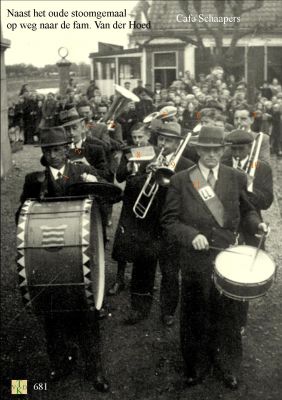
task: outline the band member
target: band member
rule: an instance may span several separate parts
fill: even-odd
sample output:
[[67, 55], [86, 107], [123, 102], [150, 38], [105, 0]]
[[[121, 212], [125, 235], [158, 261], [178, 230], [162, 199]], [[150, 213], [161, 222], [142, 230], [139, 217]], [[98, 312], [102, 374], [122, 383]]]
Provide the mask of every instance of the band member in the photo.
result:
[[[91, 380], [95, 388], [100, 391], [105, 392], [109, 390], [109, 384], [103, 375], [100, 350], [100, 336], [98, 315], [97, 311], [84, 311], [79, 312], [64, 312], [49, 314], [44, 317], [44, 326], [47, 344], [47, 350], [51, 365], [50, 380], [56, 381], [69, 375], [75, 365], [77, 355], [74, 346], [78, 345], [85, 362], [86, 378]], [[22, 205], [29, 198], [54, 197], [66, 196], [68, 189], [72, 184], [84, 182], [96, 182], [100, 179], [95, 170], [90, 166], [78, 164], [74, 164], [68, 161], [68, 146], [71, 140], [63, 127], [55, 127], [47, 129], [43, 129], [41, 133], [41, 145], [46, 167], [46, 171], [35, 172], [31, 173], [26, 176], [23, 190], [20, 200]], [[19, 215], [20, 209], [17, 214]]]
[[[178, 245], [169, 243], [162, 235], [160, 238], [160, 243], [159, 266], [162, 274], [160, 292], [161, 318], [164, 325], [171, 326], [174, 322], [174, 315], [178, 303], [179, 293], [179, 270]], [[180, 158], [176, 166], [173, 163], [173, 157], [179, 145], [181, 137], [181, 128], [179, 124], [175, 122], [171, 122], [169, 123], [164, 123], [157, 131], [157, 140], [158, 148], [163, 149], [164, 163], [171, 166], [177, 172], [179, 172], [190, 167], [195, 163], [183, 157]], [[165, 187], [161, 188], [157, 199], [158, 201], [158, 207], [161, 211], [167, 190]]]
[[[272, 171], [269, 164], [259, 159], [256, 161], [250, 160], [250, 154], [253, 142], [253, 136], [248, 132], [241, 130], [235, 130], [226, 137], [226, 141], [231, 144], [231, 158], [223, 158], [222, 161], [224, 164], [240, 170], [245, 171], [249, 165], [249, 169], [255, 169], [255, 173], [254, 178], [247, 174], [248, 185], [247, 186], [247, 192], [249, 200], [261, 218], [261, 210], [267, 210], [271, 205], [273, 201], [273, 186]], [[244, 232], [244, 240], [247, 245], [257, 246], [259, 242], [259, 238]], [[261, 247], [264, 248], [264, 243]]]
[[[252, 131], [252, 126], [254, 122], [255, 118], [247, 108], [247, 107], [242, 106], [240, 109], [236, 109], [234, 115], [234, 127], [237, 129], [241, 129], [246, 131], [252, 134], [253, 138], [253, 139], [257, 139], [258, 135], [258, 133]], [[263, 140], [259, 155], [260, 160], [264, 161], [270, 164], [270, 142], [269, 137], [267, 134], [263, 134]], [[226, 151], [227, 155], [229, 155], [229, 151]]]
[[[121, 213], [120, 220], [117, 228], [115, 241], [114, 244], [112, 257], [118, 262], [116, 280], [107, 293], [110, 295], [117, 295], [120, 291], [124, 290], [125, 285], [124, 280], [126, 266], [127, 254], [123, 253], [123, 248], [119, 238], [120, 232], [123, 228], [122, 227], [123, 220], [125, 215], [129, 212], [131, 215], [132, 211], [132, 204], [128, 205], [127, 197], [129, 194], [129, 202], [131, 195], [126, 185], [124, 192], [123, 205]], [[138, 123], [134, 125], [131, 134], [131, 139], [133, 143], [133, 146], [145, 146], [149, 145], [150, 131], [144, 127], [142, 123]], [[124, 153], [121, 159], [120, 164], [117, 171], [117, 179], [120, 183], [128, 180], [132, 181], [132, 177], [134, 173], [134, 169], [136, 166], [133, 162], [129, 162], [126, 157], [126, 154]], [[137, 167], [139, 169], [140, 167], [140, 163]], [[116, 248], [122, 246], [118, 249]]]
[[[160, 255], [160, 241], [159, 218], [161, 208], [163, 204], [166, 189], [160, 187], [158, 193], [149, 210], [147, 216], [143, 219], [137, 218], [133, 211], [133, 208], [139, 194], [143, 187], [148, 175], [148, 165], [141, 164], [138, 172], [132, 175], [132, 166], [125, 163], [120, 165], [117, 175], [117, 180], [121, 182], [126, 179], [126, 187], [124, 193], [124, 200], [123, 207], [116, 235], [112, 257], [118, 261], [121, 259], [133, 263], [131, 287], [131, 311], [127, 319], [127, 323], [134, 324], [148, 317], [152, 303], [155, 274], [158, 259]], [[162, 125], [158, 133], [158, 151], [163, 148], [163, 156], [165, 164], [169, 165], [173, 153], [179, 145], [181, 128], [176, 122], [170, 122]], [[162, 294], [166, 289], [170, 292], [165, 283], [169, 280], [171, 271], [167, 267], [164, 273], [164, 284]], [[181, 160], [178, 165], [182, 168], [192, 165], [186, 160]], [[149, 165], [153, 169], [157, 167], [154, 162]], [[164, 266], [163, 258], [160, 262]]]
[[70, 159], [80, 161], [86, 164], [93, 166], [101, 177], [108, 179], [109, 171], [104, 150], [102, 146], [97, 144], [86, 137], [86, 129], [84, 119], [79, 117], [79, 115], [76, 109], [69, 109], [65, 114], [65, 118], [61, 121], [63, 122], [63, 126], [72, 139], [72, 142], [70, 147], [69, 156]]
[[[254, 139], [250, 132], [248, 132], [241, 130], [235, 130], [226, 137], [226, 141], [231, 144], [231, 157], [227, 158], [223, 157], [222, 162], [226, 165], [242, 171], [249, 172], [246, 170], [255, 169], [255, 174], [253, 178], [247, 173], [247, 192], [250, 203], [253, 205], [261, 219], [262, 220], [261, 210], [265, 210], [269, 208], [273, 201], [273, 186], [272, 171], [269, 164], [259, 159], [256, 161], [250, 159], [250, 153]], [[243, 230], [244, 242], [248, 245], [256, 247], [259, 245], [259, 238], [253, 235], [250, 235], [248, 231]], [[244, 304], [245, 309], [242, 313], [242, 333], [244, 332], [247, 324], [247, 316], [249, 304], [246, 300]], [[261, 245], [261, 249], [265, 249], [265, 238]]]
[[187, 382], [189, 386], [200, 383], [208, 373], [212, 362], [215, 370], [226, 386], [232, 389], [238, 389], [238, 380], [237, 376], [242, 358], [241, 327], [240, 315], [243, 302], [236, 301], [221, 295], [216, 289], [212, 281], [213, 263], [217, 254], [216, 248], [225, 248], [235, 243], [241, 222], [251, 234], [261, 233], [268, 230], [266, 224], [262, 223], [258, 215], [249, 202], [246, 193], [247, 179], [245, 175], [220, 163], [221, 158], [224, 152], [224, 132], [222, 128], [205, 126], [201, 129], [196, 146], [200, 158], [198, 164], [193, 167], [179, 173], [172, 177], [163, 211], [161, 222], [166, 235], [171, 243], [177, 243], [180, 247], [180, 258], [182, 277], [180, 331], [181, 346], [186, 368]]

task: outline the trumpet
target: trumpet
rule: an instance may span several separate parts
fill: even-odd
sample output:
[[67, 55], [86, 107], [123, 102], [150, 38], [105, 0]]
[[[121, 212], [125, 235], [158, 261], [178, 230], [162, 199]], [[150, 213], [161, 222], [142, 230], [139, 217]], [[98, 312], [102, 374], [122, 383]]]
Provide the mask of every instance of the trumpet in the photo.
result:
[[190, 139], [192, 135], [192, 132], [189, 132], [184, 140], [181, 141], [173, 156], [168, 164], [163, 155], [164, 147], [163, 147], [156, 160], [156, 164], [157, 166], [155, 170], [150, 172], [138, 196], [133, 208], [133, 211], [137, 218], [144, 219], [148, 212], [158, 190], [159, 186], [165, 186], [165, 187], [169, 185], [171, 176], [175, 173], [175, 169], [184, 150]]

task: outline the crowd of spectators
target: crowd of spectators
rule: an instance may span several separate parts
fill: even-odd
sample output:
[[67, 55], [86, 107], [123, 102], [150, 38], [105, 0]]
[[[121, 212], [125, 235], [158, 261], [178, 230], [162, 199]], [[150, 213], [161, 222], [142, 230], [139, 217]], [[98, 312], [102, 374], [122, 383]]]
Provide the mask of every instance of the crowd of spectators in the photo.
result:
[[[279, 156], [282, 156], [282, 124], [281, 120], [282, 110], [282, 91], [280, 83], [275, 77], [271, 83], [264, 82], [262, 86], [256, 90], [256, 100], [253, 105], [249, 105], [247, 99], [247, 84], [243, 79], [236, 83], [234, 75], [225, 76], [222, 67], [214, 67], [208, 75], [199, 74], [198, 79], [193, 78], [188, 70], [182, 79], [175, 80], [169, 87], [162, 87], [161, 83], [156, 82], [153, 89], [150, 84], [145, 84], [140, 80], [135, 88], [131, 88], [131, 82], [125, 82], [124, 87], [137, 95], [140, 99], [139, 103], [130, 102], [116, 121], [116, 129], [121, 129], [123, 141], [130, 143], [131, 138], [130, 133], [132, 127], [135, 123], [140, 122], [151, 113], [161, 110], [164, 106], [173, 106], [177, 108], [176, 120], [180, 123], [184, 133], [188, 130], [196, 131], [200, 122], [208, 121], [224, 127], [226, 131], [232, 130], [234, 123], [234, 112], [238, 109], [248, 109], [254, 118], [252, 130], [256, 132], [262, 132], [270, 136], [271, 151]], [[64, 111], [75, 107], [79, 112], [87, 107], [88, 111], [87, 116], [89, 120], [97, 121], [106, 114], [113, 100], [113, 96], [109, 97], [103, 94], [103, 88], [98, 88], [95, 81], [91, 81], [86, 91], [82, 92], [71, 77], [65, 97], [51, 92], [45, 96], [32, 91], [27, 84], [23, 85], [16, 102], [8, 108], [10, 141], [21, 140], [26, 144], [31, 144], [38, 140], [39, 131], [41, 126], [49, 126], [60, 125], [60, 114]]]

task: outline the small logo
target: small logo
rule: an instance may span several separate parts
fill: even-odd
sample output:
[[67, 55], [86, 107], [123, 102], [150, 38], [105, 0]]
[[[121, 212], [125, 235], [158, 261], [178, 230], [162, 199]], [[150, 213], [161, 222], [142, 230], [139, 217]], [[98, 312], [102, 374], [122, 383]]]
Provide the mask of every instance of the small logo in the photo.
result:
[[64, 246], [65, 244], [65, 231], [68, 225], [64, 224], [63, 225], [57, 226], [50, 226], [44, 225], [40, 226], [40, 228], [42, 232], [42, 241], [41, 243], [42, 247], [55, 247]]
[[19, 395], [23, 394], [27, 394], [27, 380], [12, 380], [11, 383], [11, 394]]

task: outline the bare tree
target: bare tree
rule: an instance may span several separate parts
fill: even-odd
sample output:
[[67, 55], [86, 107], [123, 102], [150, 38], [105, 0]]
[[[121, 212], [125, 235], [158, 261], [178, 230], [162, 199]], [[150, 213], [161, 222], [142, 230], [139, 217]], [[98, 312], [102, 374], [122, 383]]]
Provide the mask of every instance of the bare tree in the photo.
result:
[[[194, 33], [191, 36], [191, 30], [188, 34], [183, 33], [179, 34], [175, 31], [174, 35], [198, 47], [204, 54], [204, 47], [203, 37], [208, 35], [214, 38], [215, 44], [213, 55], [211, 55], [211, 64], [220, 64], [228, 70], [228, 67], [233, 66], [242, 62], [242, 60], [236, 60], [235, 56], [236, 52], [236, 47], [240, 39], [246, 36], [260, 33], [270, 29], [270, 25], [260, 19], [249, 28], [242, 29], [241, 24], [241, 20], [243, 15], [262, 8], [265, 0], [255, 0], [251, 2], [248, 0], [211, 0], [216, 11], [217, 17], [226, 15], [226, 11], [228, 8], [228, 15], [236, 17], [235, 22], [226, 24], [220, 23], [210, 24], [204, 21], [191, 24]], [[207, 12], [202, 8], [207, 2], [200, 0], [178, 0], [179, 4], [184, 14], [187, 15], [193, 14], [193, 11], [199, 14]], [[227, 48], [223, 46], [223, 40], [227, 33], [231, 36], [230, 44]]]

